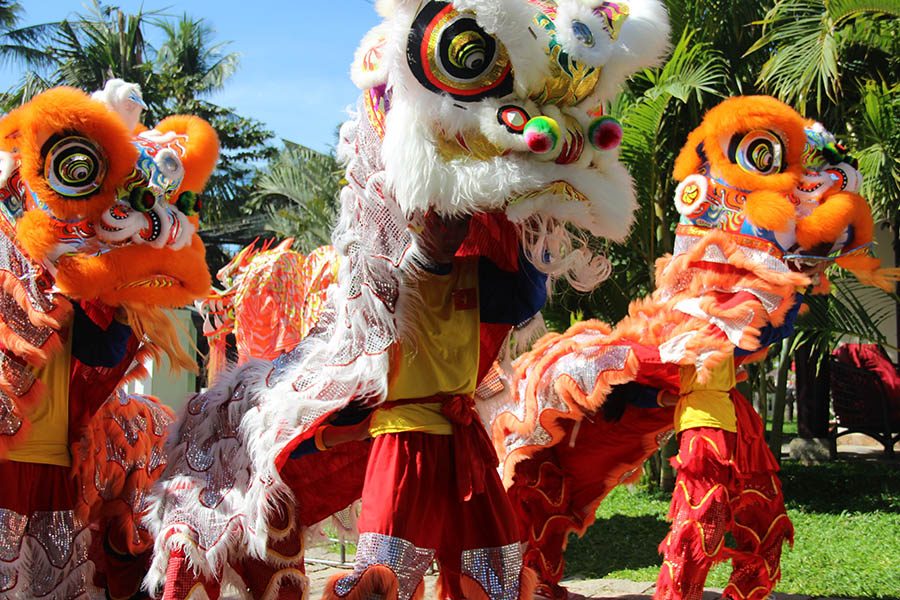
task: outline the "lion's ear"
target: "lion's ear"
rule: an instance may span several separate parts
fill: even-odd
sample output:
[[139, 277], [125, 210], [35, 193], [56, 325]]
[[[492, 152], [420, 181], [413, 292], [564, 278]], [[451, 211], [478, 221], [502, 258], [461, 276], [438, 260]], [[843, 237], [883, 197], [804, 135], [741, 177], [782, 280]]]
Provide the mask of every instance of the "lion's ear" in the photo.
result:
[[218, 158], [219, 150], [218, 136], [213, 128], [204, 120], [196, 116], [182, 115], [174, 115], [166, 118], [158, 124], [154, 131], [141, 134], [170, 148], [178, 154], [184, 169], [184, 176], [180, 185], [173, 198], [183, 191], [200, 192], [214, 169]]
[[374, 88], [387, 82], [387, 71], [384, 61], [387, 39], [388, 28], [384, 25], [377, 25], [366, 34], [356, 52], [351, 67], [351, 79], [356, 86], [363, 90]]

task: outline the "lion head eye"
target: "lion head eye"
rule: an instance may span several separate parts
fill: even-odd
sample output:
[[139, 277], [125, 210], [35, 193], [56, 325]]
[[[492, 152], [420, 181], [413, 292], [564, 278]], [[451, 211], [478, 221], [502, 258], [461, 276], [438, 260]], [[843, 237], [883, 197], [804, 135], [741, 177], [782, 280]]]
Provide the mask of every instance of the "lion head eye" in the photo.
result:
[[86, 198], [97, 192], [103, 183], [107, 170], [107, 161], [105, 155], [98, 145], [88, 138], [78, 135], [55, 135], [47, 141], [42, 152], [44, 158], [44, 177], [49, 186], [61, 196], [74, 199]]
[[740, 167], [748, 173], [766, 175], [783, 172], [784, 168], [785, 149], [784, 144], [778, 135], [771, 131], [759, 129], [744, 133], [738, 133], [732, 136], [729, 144], [728, 153], [729, 160]]
[[487, 97], [502, 97], [513, 92], [513, 77], [511, 63], [506, 50], [498, 40], [484, 31], [478, 24], [472, 13], [458, 13], [448, 1], [430, 1], [422, 8], [416, 17], [409, 35], [407, 50], [407, 60], [413, 74], [422, 85], [434, 92], [444, 92], [456, 99], [464, 102], [477, 101]]

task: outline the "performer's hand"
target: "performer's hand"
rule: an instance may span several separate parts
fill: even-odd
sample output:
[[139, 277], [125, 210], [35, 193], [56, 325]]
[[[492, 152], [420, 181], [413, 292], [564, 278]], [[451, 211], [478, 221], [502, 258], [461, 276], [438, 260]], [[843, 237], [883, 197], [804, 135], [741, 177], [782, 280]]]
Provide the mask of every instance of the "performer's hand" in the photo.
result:
[[675, 406], [678, 403], [679, 397], [678, 395], [670, 391], [666, 390], [661, 390], [657, 397], [657, 401], [660, 406], [663, 407]]
[[340, 444], [352, 441], [361, 441], [369, 438], [369, 427], [371, 415], [359, 424], [344, 426], [338, 426], [326, 425], [322, 437], [322, 441], [328, 449], [332, 448]]

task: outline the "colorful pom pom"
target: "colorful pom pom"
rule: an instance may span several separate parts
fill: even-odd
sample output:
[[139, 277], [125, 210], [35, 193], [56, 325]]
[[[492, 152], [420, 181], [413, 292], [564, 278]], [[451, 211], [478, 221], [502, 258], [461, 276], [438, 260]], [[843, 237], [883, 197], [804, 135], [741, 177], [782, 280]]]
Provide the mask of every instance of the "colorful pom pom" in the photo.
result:
[[545, 116], [538, 116], [529, 120], [526, 124], [523, 132], [526, 144], [531, 151], [540, 154], [542, 154], [553, 151], [556, 147], [560, 138], [560, 129], [558, 123], [552, 118]]
[[621, 125], [615, 118], [604, 116], [592, 120], [588, 129], [588, 136], [593, 146], [599, 150], [610, 150], [618, 147], [622, 140], [623, 132]]

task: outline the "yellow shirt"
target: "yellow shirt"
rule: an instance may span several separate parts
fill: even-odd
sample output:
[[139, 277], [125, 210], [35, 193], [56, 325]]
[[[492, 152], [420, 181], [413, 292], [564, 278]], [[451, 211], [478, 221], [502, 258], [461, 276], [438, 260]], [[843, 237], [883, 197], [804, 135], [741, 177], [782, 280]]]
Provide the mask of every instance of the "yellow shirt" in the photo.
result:
[[70, 334], [62, 350], [56, 353], [45, 366], [35, 371], [35, 375], [47, 388], [46, 395], [28, 416], [31, 423], [31, 429], [23, 443], [9, 452], [7, 456], [9, 461], [56, 465], [70, 467], [72, 462], [69, 447], [68, 433], [69, 419], [68, 401], [71, 370], [70, 364], [72, 343]]
[[733, 356], [711, 371], [709, 381], [705, 384], [700, 384], [696, 377], [696, 370], [692, 367], [683, 367], [680, 372], [681, 384], [681, 396], [676, 407], [675, 418], [675, 429], [679, 434], [682, 430], [698, 427], [711, 427], [733, 432], [737, 432], [735, 409], [729, 394], [736, 384]]
[[[420, 281], [417, 290], [421, 298], [420, 313], [417, 320], [417, 346], [413, 349], [404, 349], [391, 366], [389, 390], [386, 398], [388, 402], [408, 399], [427, 398], [436, 394], [457, 395], [471, 395], [475, 392], [479, 357], [479, 334], [480, 318], [478, 296], [478, 261], [474, 259], [455, 261], [453, 270], [445, 275], [426, 273]], [[440, 413], [441, 403], [403, 405], [378, 409], [373, 415], [369, 431], [372, 436], [403, 431], [421, 431], [434, 434], [449, 435], [452, 429], [449, 421]]]

